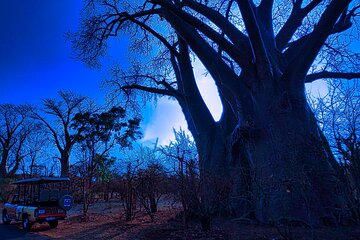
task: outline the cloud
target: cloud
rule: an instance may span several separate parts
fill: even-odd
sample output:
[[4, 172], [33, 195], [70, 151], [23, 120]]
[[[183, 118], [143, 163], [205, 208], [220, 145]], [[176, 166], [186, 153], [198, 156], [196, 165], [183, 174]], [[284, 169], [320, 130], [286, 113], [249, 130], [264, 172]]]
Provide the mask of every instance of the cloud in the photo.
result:
[[142, 140], [143, 143], [154, 143], [158, 137], [159, 141], [158, 144], [165, 145], [169, 143], [170, 141], [175, 139], [173, 131], [173, 128], [177, 129], [188, 129], [186, 121], [181, 109], [179, 105], [176, 101], [170, 100], [166, 98], [160, 98], [157, 103], [156, 107], [150, 117], [147, 125], [143, 126], [144, 130], [144, 136]]
[[[145, 144], [153, 144], [158, 137], [158, 144], [165, 145], [174, 139], [173, 127], [177, 130], [181, 129], [188, 130], [187, 124], [179, 104], [175, 101], [164, 97], [158, 100], [155, 108], [146, 110], [146, 115], [150, 117], [144, 123], [143, 130], [144, 128], [144, 136], [141, 141]], [[205, 68], [199, 60], [195, 60], [193, 64], [194, 66], [194, 73], [199, 90], [203, 98], [211, 113], [216, 121], [220, 119], [223, 109], [216, 86], [212, 78], [209, 74], [205, 75]]]

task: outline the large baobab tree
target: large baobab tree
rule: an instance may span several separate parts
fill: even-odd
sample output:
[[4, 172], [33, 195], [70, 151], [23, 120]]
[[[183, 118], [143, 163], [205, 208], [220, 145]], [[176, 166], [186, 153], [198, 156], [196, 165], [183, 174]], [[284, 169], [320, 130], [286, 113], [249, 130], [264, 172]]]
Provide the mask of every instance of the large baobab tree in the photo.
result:
[[[359, 56], [351, 52], [350, 38], [353, 22], [359, 14], [359, 2], [349, 0], [266, 0], [258, 1], [250, 0], [206, 1], [198, 0], [96, 1], [87, 1], [79, 31], [73, 35], [74, 54], [87, 64], [95, 66], [99, 63], [98, 59], [106, 54], [110, 39], [125, 33], [130, 33], [132, 41], [131, 49], [135, 51], [131, 67], [113, 69], [114, 79], [108, 81], [118, 93], [128, 98], [141, 91], [175, 98], [181, 106], [191, 132], [196, 142], [199, 154], [201, 175], [205, 183], [202, 200], [209, 214], [225, 214], [230, 213], [243, 216], [254, 216], [262, 222], [278, 221], [282, 219], [302, 221], [311, 224], [337, 222], [351, 214], [342, 186], [343, 182], [339, 167], [330, 150], [305, 97], [305, 84], [323, 78], [359, 78]], [[191, 56], [196, 56], [202, 63], [215, 82], [223, 107], [223, 112], [220, 121], [214, 121], [198, 90], [194, 75]]]
[[69, 163], [71, 151], [73, 147], [76, 143], [82, 131], [72, 131], [71, 126], [75, 114], [80, 112], [85, 103], [86, 98], [75, 94], [71, 92], [67, 91], [60, 91], [59, 94], [60, 99], [43, 99], [43, 108], [41, 112], [33, 111], [33, 117], [38, 120], [42, 122], [52, 138], [59, 152], [60, 156], [58, 156], [61, 166], [61, 176], [69, 176]]

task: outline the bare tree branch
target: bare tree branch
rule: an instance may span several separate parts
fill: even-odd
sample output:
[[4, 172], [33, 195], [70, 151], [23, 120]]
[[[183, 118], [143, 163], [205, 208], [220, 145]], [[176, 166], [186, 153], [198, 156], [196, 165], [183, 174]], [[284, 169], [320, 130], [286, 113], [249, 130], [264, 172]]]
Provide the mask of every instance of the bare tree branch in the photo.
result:
[[238, 47], [245, 57], [250, 58], [251, 52], [250, 45], [249, 47], [248, 37], [244, 34], [225, 17], [218, 12], [212, 9], [205, 5], [192, 0], [185, 0], [181, 3], [189, 7], [199, 13], [206, 17], [221, 29], [229, 38], [235, 45], [237, 47]]
[[315, 8], [322, 0], [314, 0], [308, 4], [305, 8], [301, 9], [301, 7], [302, 1], [296, 1], [293, 6], [292, 12], [291, 12], [290, 16], [284, 25], [280, 30], [276, 37], [276, 41], [277, 47], [281, 52], [284, 49], [293, 36], [296, 31], [302, 24], [303, 19], [307, 16], [307, 14]]
[[124, 91], [133, 89], [145, 91], [151, 93], [159, 94], [162, 95], [175, 97], [175, 95], [168, 90], [145, 86], [137, 84], [129, 84], [131, 85], [126, 85], [121, 87], [122, 91], [123, 89]]
[[242, 67], [248, 67], [249, 65], [247, 59], [243, 57], [241, 50], [235, 46], [231, 43], [219, 33], [202, 21], [195, 17], [175, 7], [174, 5], [167, 2], [158, 0], [160, 5], [168, 10], [172, 11], [176, 15], [184, 20], [190, 25], [197, 29], [203, 33], [222, 48], [230, 56]]
[[305, 83], [310, 83], [316, 80], [323, 79], [331, 78], [338, 79], [346, 79], [350, 80], [353, 79], [360, 78], [360, 72], [355, 73], [351, 73], [335, 72], [322, 71], [322, 72], [315, 73], [307, 75], [306, 78]]
[[270, 63], [265, 46], [254, 11], [254, 7], [249, 0], [237, 0], [246, 28], [249, 36], [252, 49], [254, 56], [253, 60], [256, 65], [258, 69], [258, 74], [265, 76], [271, 74], [272, 70], [271, 71]]
[[332, 31], [337, 20], [352, 0], [333, 0], [328, 6], [322, 15], [318, 23], [314, 28], [313, 32], [309, 36], [307, 40], [301, 48], [301, 55], [291, 61], [283, 75], [283, 79], [297, 79], [297, 81], [304, 81], [307, 72], [313, 62], [318, 54], [321, 48]]

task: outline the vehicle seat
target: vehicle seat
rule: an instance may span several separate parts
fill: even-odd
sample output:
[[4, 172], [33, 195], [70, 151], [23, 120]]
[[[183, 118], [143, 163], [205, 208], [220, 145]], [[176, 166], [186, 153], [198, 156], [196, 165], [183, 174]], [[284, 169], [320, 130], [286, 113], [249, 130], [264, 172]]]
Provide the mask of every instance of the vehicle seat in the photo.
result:
[[55, 201], [59, 200], [59, 190], [52, 190], [50, 193], [50, 201]]
[[39, 202], [45, 202], [49, 201], [50, 197], [50, 193], [49, 190], [44, 189], [44, 191], [43, 189], [40, 193]]

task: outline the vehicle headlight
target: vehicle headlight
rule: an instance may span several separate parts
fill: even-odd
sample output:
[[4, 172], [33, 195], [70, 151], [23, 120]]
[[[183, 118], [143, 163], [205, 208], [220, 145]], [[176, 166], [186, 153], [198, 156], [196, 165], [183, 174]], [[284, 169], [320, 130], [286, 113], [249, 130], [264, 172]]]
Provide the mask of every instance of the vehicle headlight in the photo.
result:
[[40, 209], [39, 211], [38, 209], [38, 214], [45, 214], [45, 209]]

